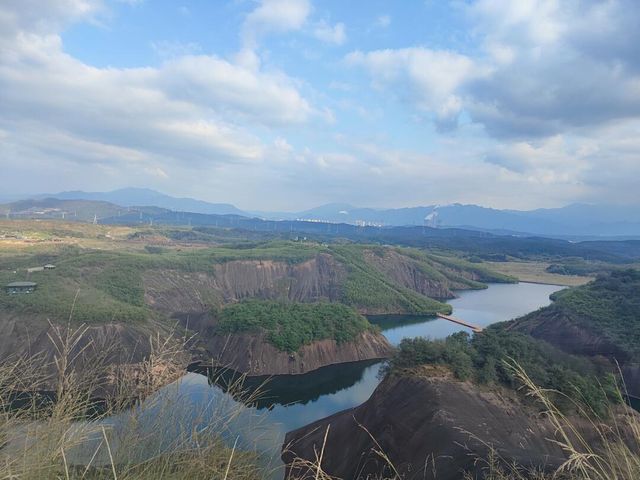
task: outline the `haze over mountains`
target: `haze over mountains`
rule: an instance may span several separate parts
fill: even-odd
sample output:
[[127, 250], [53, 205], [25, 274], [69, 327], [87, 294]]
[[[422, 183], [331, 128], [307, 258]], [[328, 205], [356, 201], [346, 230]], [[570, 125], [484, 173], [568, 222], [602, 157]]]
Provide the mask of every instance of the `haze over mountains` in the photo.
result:
[[[208, 202], [191, 198], [175, 197], [146, 188], [124, 188], [107, 192], [68, 191], [52, 194], [41, 194], [24, 197], [39, 200], [50, 198], [65, 200], [82, 200], [109, 203], [125, 207], [141, 206], [156, 207], [173, 211], [220, 215], [235, 215], [273, 220], [291, 220], [300, 219], [325, 222], [375, 226], [407, 226], [424, 225], [432, 227], [454, 227], [486, 231], [501, 234], [523, 234], [556, 237], [640, 237], [640, 208], [633, 206], [574, 204], [559, 208], [541, 209], [527, 211], [501, 210], [474, 205], [433, 205], [385, 209], [362, 208], [342, 203], [333, 203], [298, 212], [280, 212], [244, 211], [230, 204]], [[24, 208], [25, 204], [16, 201], [15, 207]]]
[[67, 200], [76, 199], [99, 201], [104, 201], [125, 207], [136, 206], [153, 206], [176, 211], [180, 211], [209, 214], [229, 214], [246, 215], [246, 213], [229, 204], [221, 203], [212, 203], [190, 198], [169, 196], [154, 190], [143, 188], [125, 188], [107, 192], [66, 191], [55, 194], [41, 194], [33, 198], [55, 198]]

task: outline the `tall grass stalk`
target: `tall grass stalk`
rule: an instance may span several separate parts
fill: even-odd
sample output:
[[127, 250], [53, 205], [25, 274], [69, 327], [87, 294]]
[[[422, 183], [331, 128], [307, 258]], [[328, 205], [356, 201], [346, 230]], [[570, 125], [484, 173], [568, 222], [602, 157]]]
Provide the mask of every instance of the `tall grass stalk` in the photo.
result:
[[[150, 338], [150, 355], [135, 365], [113, 365], [114, 346], [96, 345], [83, 326], [74, 327], [70, 323], [65, 326], [50, 324], [48, 335], [52, 349], [33, 355], [8, 358], [0, 362], [0, 479], [118, 479], [227, 479], [250, 480], [263, 478], [265, 473], [254, 453], [229, 446], [225, 436], [243, 409], [235, 404], [223, 406], [216, 402], [194, 410], [184, 409], [187, 400], [180, 395], [178, 385], [155, 392], [162, 386], [174, 381], [184, 373], [184, 349], [177, 337], [156, 335]], [[251, 397], [242, 391], [242, 377], [228, 387], [237, 398]], [[107, 400], [96, 403], [96, 391], [107, 395]]]

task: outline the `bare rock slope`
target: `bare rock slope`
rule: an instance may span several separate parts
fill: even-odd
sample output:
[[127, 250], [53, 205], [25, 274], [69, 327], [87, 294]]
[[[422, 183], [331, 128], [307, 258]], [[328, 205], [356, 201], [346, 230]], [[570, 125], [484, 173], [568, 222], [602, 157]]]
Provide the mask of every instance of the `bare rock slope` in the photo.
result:
[[553, 438], [554, 430], [550, 422], [511, 396], [483, 390], [469, 383], [454, 380], [445, 372], [424, 370], [415, 374], [387, 377], [374, 392], [368, 401], [356, 408], [344, 411], [286, 434], [282, 457], [287, 466], [300, 478], [313, 478], [314, 472], [296, 462], [296, 458], [313, 462], [321, 449], [327, 434], [322, 464], [323, 471], [340, 479], [375, 478], [385, 474], [395, 476], [392, 467], [378, 452], [384, 452], [401, 478], [447, 480], [461, 479], [465, 471], [478, 475], [483, 464], [476, 459], [488, 458], [489, 450], [488, 445], [492, 445], [503, 458], [512, 460], [521, 465], [552, 469], [565, 460], [561, 448], [546, 439]]
[[360, 334], [352, 341], [339, 343], [332, 339], [321, 340], [303, 346], [297, 351], [292, 353], [279, 350], [266, 339], [264, 334], [245, 334], [215, 335], [206, 339], [206, 355], [202, 363], [214, 362], [214, 365], [232, 369], [250, 376], [303, 374], [325, 366], [341, 363], [385, 358], [390, 356], [393, 349], [384, 336], [377, 332], [365, 331]]
[[305, 302], [322, 301], [338, 301], [340, 296], [340, 287], [346, 275], [344, 268], [329, 254], [319, 254], [310, 260], [297, 264], [268, 260], [238, 260], [212, 265], [210, 273], [169, 270], [150, 270], [144, 274], [145, 302], [151, 306], [167, 313], [191, 313], [207, 311], [211, 306], [234, 302], [247, 298], [276, 299]]

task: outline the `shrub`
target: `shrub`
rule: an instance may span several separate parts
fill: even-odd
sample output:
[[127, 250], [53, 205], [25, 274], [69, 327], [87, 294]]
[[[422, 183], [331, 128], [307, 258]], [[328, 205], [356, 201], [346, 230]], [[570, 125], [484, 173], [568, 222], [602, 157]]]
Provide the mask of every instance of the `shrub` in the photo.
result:
[[611, 375], [599, 372], [586, 360], [565, 354], [546, 343], [518, 333], [508, 331], [500, 325], [486, 329], [482, 334], [477, 334], [472, 337], [464, 331], [450, 336], [443, 340], [430, 340], [423, 338], [406, 339], [402, 341], [398, 350], [387, 367], [387, 371], [400, 371], [426, 364], [446, 365], [457, 378], [462, 380], [471, 379], [478, 384], [499, 384], [512, 388], [520, 387], [508, 363], [515, 362], [523, 368], [534, 382], [544, 388], [555, 390], [565, 395], [558, 395], [557, 403], [568, 409], [573, 403], [568, 399], [580, 399], [598, 415], [605, 415], [609, 401], [620, 402], [620, 397], [615, 394], [616, 388], [615, 378]]
[[222, 308], [220, 313], [218, 327], [221, 332], [230, 333], [265, 331], [269, 341], [281, 351], [296, 352], [300, 347], [318, 340], [331, 339], [341, 343], [355, 339], [359, 333], [373, 328], [366, 318], [345, 305], [328, 303], [294, 303], [270, 301], [248, 300]]

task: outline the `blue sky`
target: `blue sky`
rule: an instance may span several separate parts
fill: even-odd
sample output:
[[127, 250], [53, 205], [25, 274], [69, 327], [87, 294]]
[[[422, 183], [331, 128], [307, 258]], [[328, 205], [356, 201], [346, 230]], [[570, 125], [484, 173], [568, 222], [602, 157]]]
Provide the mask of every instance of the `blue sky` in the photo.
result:
[[523, 209], [579, 202], [640, 204], [640, 56], [634, 46], [640, 44], [640, 4], [633, 0], [509, 0], [428, 1], [241, 0], [217, 1], [119, 0], [6, 0], [0, 4], [0, 161], [4, 193], [52, 192], [72, 189], [105, 190], [129, 186], [151, 187], [172, 194], [233, 203], [244, 209], [298, 210], [329, 202], [346, 202], [361, 206], [388, 207], [457, 202]]

